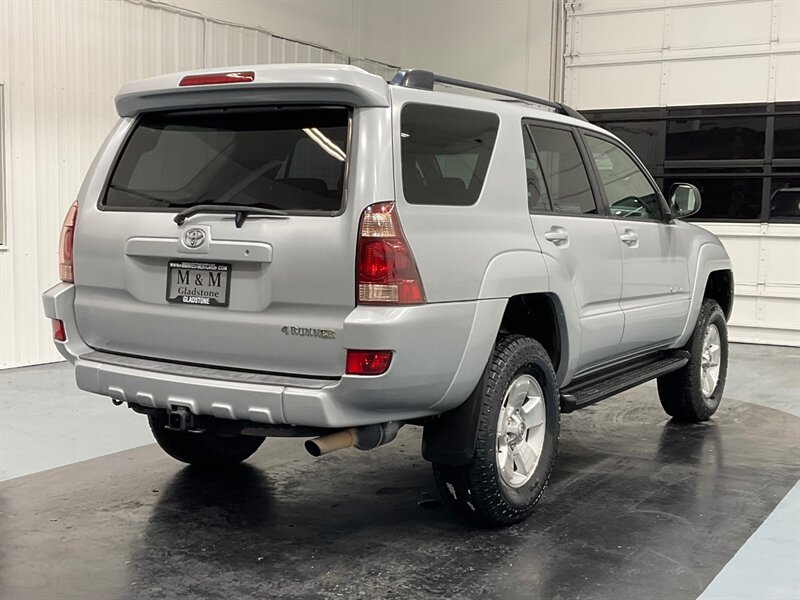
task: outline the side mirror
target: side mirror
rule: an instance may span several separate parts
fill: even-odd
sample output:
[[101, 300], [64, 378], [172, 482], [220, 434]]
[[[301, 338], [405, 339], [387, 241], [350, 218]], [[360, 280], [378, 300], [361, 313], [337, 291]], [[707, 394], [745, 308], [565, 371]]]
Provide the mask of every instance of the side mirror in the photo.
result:
[[701, 209], [701, 196], [699, 190], [695, 185], [687, 183], [675, 183], [670, 190], [670, 205], [674, 217], [679, 218], [684, 218], [695, 214]]

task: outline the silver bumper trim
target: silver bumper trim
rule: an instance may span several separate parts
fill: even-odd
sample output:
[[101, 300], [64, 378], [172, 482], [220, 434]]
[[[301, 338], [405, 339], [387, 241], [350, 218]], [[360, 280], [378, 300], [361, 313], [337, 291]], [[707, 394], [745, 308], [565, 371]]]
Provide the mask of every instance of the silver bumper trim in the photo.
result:
[[320, 389], [337, 383], [340, 378], [323, 378], [270, 374], [192, 365], [167, 361], [126, 356], [99, 351], [95, 351], [80, 356], [81, 360], [165, 374], [222, 381], [254, 384], [299, 387], [313, 389]]

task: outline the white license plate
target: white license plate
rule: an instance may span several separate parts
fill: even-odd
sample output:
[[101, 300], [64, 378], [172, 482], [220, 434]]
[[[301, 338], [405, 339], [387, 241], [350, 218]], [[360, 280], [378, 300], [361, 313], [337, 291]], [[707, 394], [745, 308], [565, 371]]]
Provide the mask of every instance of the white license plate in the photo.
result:
[[175, 303], [215, 306], [227, 306], [230, 287], [231, 266], [227, 264], [183, 261], [170, 261], [168, 265], [166, 298], [168, 302]]

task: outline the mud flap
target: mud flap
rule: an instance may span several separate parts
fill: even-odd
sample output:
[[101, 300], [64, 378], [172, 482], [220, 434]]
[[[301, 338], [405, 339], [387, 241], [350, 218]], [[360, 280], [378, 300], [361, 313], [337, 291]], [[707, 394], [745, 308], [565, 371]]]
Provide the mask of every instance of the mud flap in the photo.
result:
[[425, 459], [434, 463], [458, 466], [468, 463], [471, 459], [474, 452], [483, 394], [486, 386], [486, 380], [488, 376], [488, 362], [476, 387], [465, 402], [454, 409], [443, 414], [430, 417], [425, 421], [422, 444], [422, 454]]

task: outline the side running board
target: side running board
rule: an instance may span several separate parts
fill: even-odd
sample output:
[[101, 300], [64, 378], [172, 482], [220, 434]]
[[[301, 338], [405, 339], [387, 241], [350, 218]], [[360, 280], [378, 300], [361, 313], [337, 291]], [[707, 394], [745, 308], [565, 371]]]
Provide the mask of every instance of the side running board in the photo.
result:
[[642, 361], [638, 361], [579, 380], [562, 389], [560, 399], [561, 413], [569, 413], [593, 404], [646, 382], [684, 367], [689, 362], [690, 354], [685, 351], [676, 351], [666, 355], [662, 355]]

